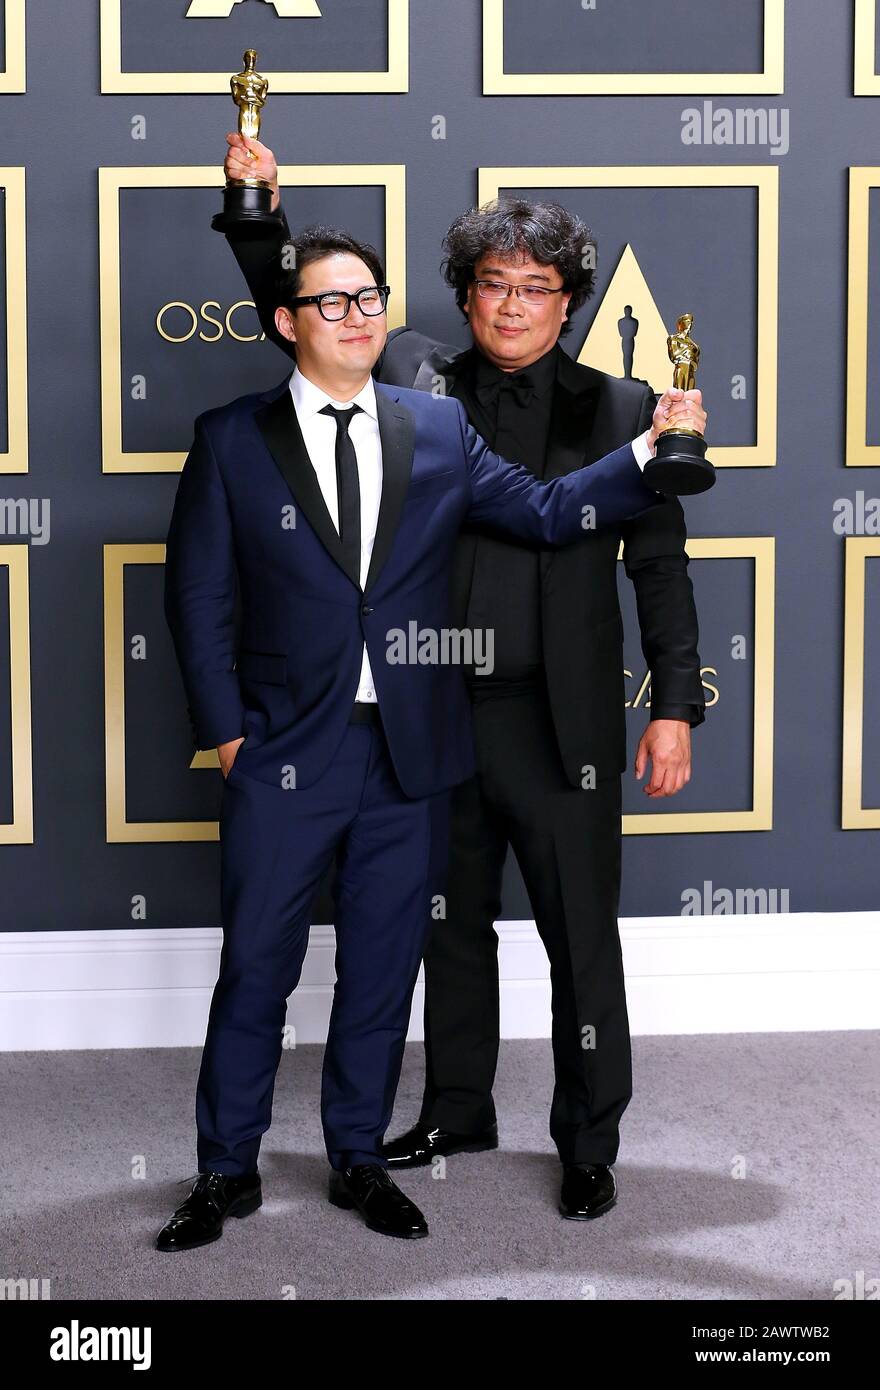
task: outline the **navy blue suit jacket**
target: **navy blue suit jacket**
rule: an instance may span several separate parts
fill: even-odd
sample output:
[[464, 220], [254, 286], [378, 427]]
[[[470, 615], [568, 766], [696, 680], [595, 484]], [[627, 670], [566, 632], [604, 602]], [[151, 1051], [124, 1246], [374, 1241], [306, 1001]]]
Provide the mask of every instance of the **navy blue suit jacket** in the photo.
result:
[[343, 552], [303, 441], [290, 394], [289, 377], [267, 393], [249, 395], [197, 417], [194, 442], [181, 473], [167, 540], [165, 610], [183, 677], [197, 749], [209, 748], [245, 735], [235, 763], [246, 775], [279, 788], [284, 775], [300, 789], [319, 779], [341, 743], [355, 698], [365, 642], [387, 739], [400, 784], [411, 798], [434, 794], [468, 778], [475, 770], [469, 704], [459, 665], [389, 663], [389, 632], [450, 628], [449, 580], [453, 550], [463, 521], [480, 522], [542, 547], [566, 545], [584, 536], [584, 508], [595, 508], [595, 527], [613, 526], [666, 500], [645, 485], [629, 443], [582, 469], [545, 482], [494, 454], [472, 428], [459, 401], [408, 389], [375, 384], [383, 466], [381, 505], [369, 574], [363, 591], [357, 574], [346, 572]]

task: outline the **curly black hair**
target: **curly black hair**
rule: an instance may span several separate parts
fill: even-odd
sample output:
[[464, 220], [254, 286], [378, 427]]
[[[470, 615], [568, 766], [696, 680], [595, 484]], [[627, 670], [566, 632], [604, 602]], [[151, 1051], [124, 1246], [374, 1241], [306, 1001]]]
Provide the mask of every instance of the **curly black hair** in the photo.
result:
[[[442, 243], [446, 256], [441, 267], [446, 281], [454, 291], [458, 307], [464, 312], [469, 286], [474, 280], [476, 263], [490, 251], [504, 258], [528, 257], [543, 265], [554, 266], [562, 277], [564, 290], [571, 293], [568, 309], [569, 319], [595, 290], [596, 241], [589, 227], [577, 216], [555, 202], [537, 202], [518, 197], [506, 196], [461, 214], [450, 226]], [[572, 327], [567, 321], [560, 330], [564, 335]]]

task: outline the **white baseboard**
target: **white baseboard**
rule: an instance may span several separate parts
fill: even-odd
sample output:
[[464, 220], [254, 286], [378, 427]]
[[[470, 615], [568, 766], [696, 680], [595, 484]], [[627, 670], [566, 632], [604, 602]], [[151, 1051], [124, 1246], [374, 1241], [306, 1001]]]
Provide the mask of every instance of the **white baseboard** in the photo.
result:
[[[621, 919], [630, 1027], [633, 1035], [880, 1029], [880, 912], [857, 912]], [[201, 1046], [218, 965], [221, 930], [132, 928], [110, 931], [0, 933], [0, 1051]], [[550, 995], [546, 957], [532, 921], [499, 923], [502, 1037], [541, 1038], [550, 1036]], [[298, 1043], [324, 1042], [334, 977], [334, 935], [332, 927], [313, 927], [301, 982], [291, 999], [288, 1016]], [[423, 991], [420, 974], [408, 1037], [421, 1040]]]

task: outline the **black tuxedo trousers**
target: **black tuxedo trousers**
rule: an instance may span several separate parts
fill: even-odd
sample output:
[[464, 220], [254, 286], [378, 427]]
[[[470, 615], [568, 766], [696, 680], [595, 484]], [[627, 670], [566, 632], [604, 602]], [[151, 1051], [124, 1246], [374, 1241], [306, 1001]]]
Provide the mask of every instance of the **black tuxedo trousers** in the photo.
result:
[[477, 772], [452, 792], [451, 848], [446, 893], [446, 916], [432, 922], [424, 960], [426, 1085], [420, 1120], [430, 1126], [468, 1134], [496, 1120], [492, 1093], [499, 1048], [498, 938], [493, 925], [500, 914], [503, 864], [510, 845], [518, 862], [550, 965], [552, 993], [552, 1040], [555, 1080], [550, 1117], [550, 1132], [562, 1162], [614, 1163], [618, 1152], [620, 1118], [632, 1095], [631, 1053], [618, 923], [621, 847], [621, 789], [619, 776], [599, 780], [593, 788], [573, 789], [561, 761], [545, 687], [541, 684], [525, 692], [474, 699], [474, 720]]

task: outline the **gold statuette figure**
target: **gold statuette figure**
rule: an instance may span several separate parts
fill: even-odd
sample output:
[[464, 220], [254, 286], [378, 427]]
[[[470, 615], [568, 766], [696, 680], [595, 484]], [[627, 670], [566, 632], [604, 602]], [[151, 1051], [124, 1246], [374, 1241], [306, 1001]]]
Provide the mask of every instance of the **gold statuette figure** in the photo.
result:
[[[646, 463], [643, 473], [646, 484], [660, 492], [686, 495], [706, 491], [717, 481], [714, 466], [706, 457], [706, 439], [699, 431], [680, 426], [673, 426], [659, 433], [657, 440], [656, 455]], [[678, 318], [675, 332], [667, 338], [668, 355], [673, 365], [673, 386], [683, 391], [695, 390], [697, 368], [700, 364], [701, 348], [689, 335], [694, 321], [692, 313], [685, 313]]]
[[[277, 231], [279, 217], [271, 211], [272, 189], [270, 184], [258, 178], [227, 179], [224, 194], [224, 211], [213, 218], [212, 227], [224, 233], [232, 222], [244, 227], [255, 236], [274, 235]], [[230, 79], [232, 97], [239, 111], [238, 132], [244, 137], [255, 140], [259, 138], [263, 108], [266, 102], [269, 88], [268, 80], [256, 71], [257, 52], [251, 48], [244, 53], [244, 69]]]
[[244, 55], [244, 68], [240, 73], [231, 77], [230, 82], [233, 100], [239, 109], [239, 134], [252, 139], [258, 139], [261, 125], [261, 110], [265, 104], [268, 93], [268, 80], [255, 70], [257, 52], [249, 48]]
[[668, 353], [671, 361], [674, 365], [673, 386], [684, 391], [695, 389], [696, 371], [700, 362], [701, 350], [699, 346], [690, 336], [690, 330], [693, 325], [693, 314], [684, 314], [677, 320], [676, 333], [667, 338]]

